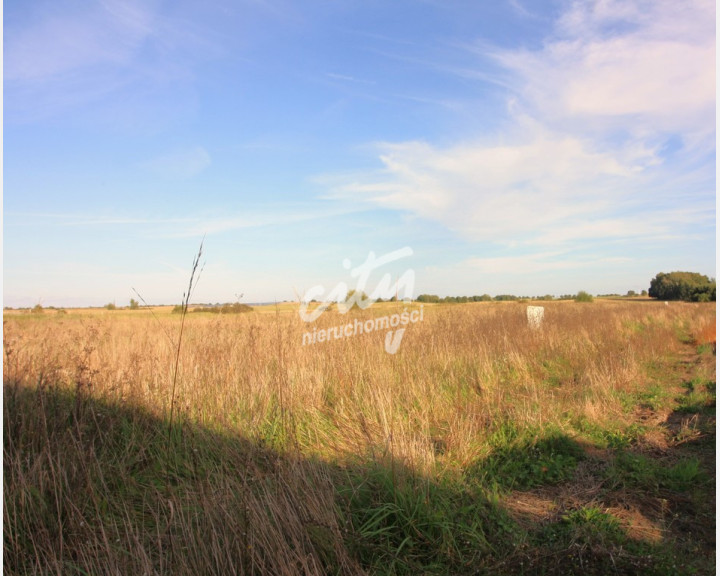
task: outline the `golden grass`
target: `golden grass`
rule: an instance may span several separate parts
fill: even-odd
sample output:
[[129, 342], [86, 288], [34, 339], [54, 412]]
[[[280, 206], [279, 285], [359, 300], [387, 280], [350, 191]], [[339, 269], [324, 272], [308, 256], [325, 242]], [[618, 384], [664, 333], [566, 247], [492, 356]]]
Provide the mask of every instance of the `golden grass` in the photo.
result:
[[[647, 367], [660, 364], [683, 349], [682, 336], [714, 320], [715, 305], [607, 301], [591, 303], [547, 302], [542, 330], [528, 329], [524, 305], [513, 303], [480, 303], [424, 307], [424, 321], [408, 326], [397, 355], [384, 352], [384, 332], [302, 346], [302, 333], [309, 328], [288, 305], [233, 316], [187, 315], [178, 369], [176, 400], [179, 421], [291, 457], [284, 479], [305, 475], [303, 480], [246, 491], [245, 521], [256, 527], [245, 569], [259, 573], [320, 573], [323, 569], [316, 548], [326, 546], [327, 561], [343, 573], [360, 569], [339, 547], [345, 529], [333, 512], [333, 481], [324, 469], [308, 463], [323, 462], [343, 469], [362, 463], [396, 466], [425, 479], [459, 478], [491, 452], [499, 435], [511, 427], [519, 435], [553, 429], [574, 438], [593, 427], [617, 430], [634, 423], [625, 399], [645, 387], [654, 377]], [[180, 317], [166, 308], [149, 315], [146, 311], [6, 315], [4, 330], [4, 377], [6, 397], [9, 390], [62, 390], [120, 409], [134, 410], [161, 421], [167, 421]], [[116, 529], [117, 545], [102, 544], [114, 566], [166, 573], [174, 564], [163, 567], [162, 553], [137, 545], [143, 539], [129, 509], [125, 524]], [[168, 499], [169, 507], [152, 513], [154, 530], [178, 524], [188, 531], [198, 521], [190, 501]], [[329, 327], [413, 308], [400, 303], [387, 303], [362, 311], [324, 313], [316, 326]], [[44, 468], [42, 494], [64, 473], [62, 455], [49, 452], [53, 441], [47, 440], [36, 465]], [[243, 488], [232, 482], [201, 500], [219, 515], [208, 530], [226, 526], [242, 529], [224, 517], [223, 490], [234, 492]], [[33, 474], [20, 461], [24, 454], [16, 452], [9, 463], [6, 449], [6, 470], [15, 465], [10, 484], [16, 488]], [[288, 550], [307, 550], [307, 518], [316, 524], [311, 538], [316, 551], [303, 558]], [[5, 514], [6, 543], [16, 537], [20, 519]], [[83, 550], [75, 564], [100, 567], [92, 550]], [[220, 558], [229, 543], [213, 533], [214, 558]], [[24, 565], [62, 565], [63, 550], [55, 550], [56, 557]], [[119, 550], [143, 550], [134, 563], [123, 563]], [[208, 570], [199, 558], [196, 569]], [[13, 507], [6, 487], [5, 502]], [[154, 542], [167, 542], [161, 533]]]
[[[252, 438], [264, 435], [267, 423], [281, 413], [288, 428], [283, 432], [307, 455], [338, 458], [385, 450], [392, 436], [392, 455], [428, 473], [437, 461], [432, 439], [441, 439], [451, 460], [462, 464], [475, 458], [486, 437], [500, 424], [508, 420], [521, 427], [541, 427], [552, 423], [564, 429], [578, 416], [597, 423], [624, 415], [616, 392], [643, 384], [645, 364], [677, 351], [680, 345], [676, 333], [678, 322], [693, 326], [705, 321], [709, 308], [691, 304], [673, 305], [604, 302], [591, 305], [563, 302], [547, 304], [544, 327], [539, 333], [527, 329], [523, 305], [483, 303], [425, 309], [424, 321], [408, 327], [397, 355], [383, 351], [384, 331], [302, 347], [302, 333], [308, 326], [295, 315], [248, 314], [222, 317], [189, 316], [179, 367], [178, 400], [187, 419]], [[161, 418], [167, 413], [173, 364], [174, 337], [179, 329], [179, 318], [166, 314], [155, 318], [134, 312], [120, 317], [115, 315], [7, 318], [5, 326], [5, 378], [27, 386], [41, 379], [72, 388], [79, 381], [103, 400], [140, 406]], [[327, 312], [317, 322], [327, 328], [379, 313], [374, 309], [349, 315]]]

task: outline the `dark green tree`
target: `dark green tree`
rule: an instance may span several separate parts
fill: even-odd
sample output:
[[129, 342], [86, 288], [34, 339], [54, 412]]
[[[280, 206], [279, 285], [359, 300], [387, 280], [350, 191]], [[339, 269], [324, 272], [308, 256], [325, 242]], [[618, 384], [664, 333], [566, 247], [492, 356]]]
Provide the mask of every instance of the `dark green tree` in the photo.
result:
[[648, 293], [649, 297], [665, 300], [676, 300], [702, 302], [707, 301], [716, 301], [716, 281], [707, 276], [692, 272], [678, 272], [660, 273], [651, 281]]

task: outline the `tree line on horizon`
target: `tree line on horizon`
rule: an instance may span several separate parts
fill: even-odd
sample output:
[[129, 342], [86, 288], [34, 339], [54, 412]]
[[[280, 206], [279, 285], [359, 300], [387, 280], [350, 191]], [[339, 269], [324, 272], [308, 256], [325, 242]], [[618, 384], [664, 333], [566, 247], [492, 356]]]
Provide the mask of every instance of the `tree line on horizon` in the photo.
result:
[[[651, 280], [649, 290], [642, 290], [639, 295], [633, 290], [629, 290], [624, 296], [619, 294], [598, 294], [597, 297], [633, 297], [642, 296], [667, 301], [708, 302], [716, 302], [716, 280], [700, 273], [675, 271], [668, 273], [660, 272]], [[585, 302], [592, 301], [592, 295], [584, 291], [574, 294], [566, 294], [556, 297], [550, 294], [539, 296], [518, 296], [510, 294], [502, 294], [494, 296], [487, 294], [471, 296], [450, 296], [442, 297], [432, 294], [421, 294], [414, 301], [421, 303], [457, 303], [503, 301], [537, 301], [570, 300]], [[194, 305], [197, 312], [228, 313], [238, 313], [251, 311], [252, 307], [236, 302], [213, 305]], [[35, 313], [40, 313], [47, 309], [54, 310], [56, 307], [37, 304], [30, 310]], [[137, 301], [131, 298], [127, 309], [136, 310], [141, 307]], [[109, 310], [118, 309], [113, 302], [103, 306]], [[174, 306], [173, 313], [182, 312], [182, 306]], [[355, 290], [351, 290], [345, 299], [350, 300]], [[390, 302], [396, 301], [396, 296], [386, 300]], [[367, 299], [366, 293], [361, 292], [362, 299]], [[14, 310], [9, 306], [5, 306], [4, 310]], [[380, 297], [379, 302], [385, 301]], [[312, 303], [318, 302], [313, 298]]]
[[[624, 296], [619, 294], [598, 294], [598, 297], [634, 297], [641, 296], [667, 301], [707, 302], [716, 301], [716, 281], [707, 276], [692, 272], [677, 272], [661, 273], [651, 280], [649, 290], [642, 290], [639, 294], [630, 289]], [[416, 298], [416, 302], [427, 303], [456, 303], [502, 301], [525, 301], [529, 300], [538, 301], [564, 300], [591, 301], [593, 297], [584, 290], [576, 294], [565, 294], [557, 297], [549, 294], [542, 296], [518, 296], [509, 294], [473, 296], [450, 296], [442, 297], [432, 294], [421, 294]]]
[[[481, 296], [451, 296], [441, 297], [437, 295], [429, 294], [421, 294], [414, 301], [424, 303], [456, 303], [479, 302], [502, 301], [526, 301], [530, 300], [537, 301], [569, 300], [584, 301], [592, 301], [592, 296], [585, 291], [581, 291], [576, 294], [566, 294], [556, 297], [550, 294], [539, 296], [519, 296], [508, 294], [501, 294], [493, 297], [488, 294], [484, 294]], [[631, 290], [632, 294], [628, 293], [627, 296], [632, 296], [637, 295]], [[613, 296], [620, 297], [619, 293], [606, 296]]]

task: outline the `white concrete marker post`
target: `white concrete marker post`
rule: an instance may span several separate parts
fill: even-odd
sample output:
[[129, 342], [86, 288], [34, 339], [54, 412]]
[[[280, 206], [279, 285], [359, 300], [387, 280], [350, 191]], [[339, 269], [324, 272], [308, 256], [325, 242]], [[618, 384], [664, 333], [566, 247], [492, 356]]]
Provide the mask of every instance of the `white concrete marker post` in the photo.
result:
[[531, 329], [537, 329], [541, 328], [544, 317], [544, 307], [538, 306], [527, 306], [527, 312], [528, 324]]

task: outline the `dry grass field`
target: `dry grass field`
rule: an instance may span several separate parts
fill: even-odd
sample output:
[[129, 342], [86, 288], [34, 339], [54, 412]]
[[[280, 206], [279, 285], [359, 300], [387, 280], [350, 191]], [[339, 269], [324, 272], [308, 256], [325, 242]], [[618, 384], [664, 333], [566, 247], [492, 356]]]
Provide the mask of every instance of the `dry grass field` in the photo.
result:
[[[715, 355], [707, 334], [714, 336], [715, 304], [596, 300], [592, 303], [546, 302], [543, 328], [528, 329], [524, 305], [512, 302], [424, 306], [423, 320], [408, 326], [397, 354], [385, 353], [382, 332], [302, 346], [302, 333], [309, 328], [290, 307], [230, 315], [188, 313], [179, 356], [176, 352], [181, 318], [169, 310], [6, 313], [4, 321], [4, 510], [4, 566], [5, 574], [280, 574], [715, 574]], [[395, 302], [343, 315], [327, 311], [315, 324], [325, 328], [419, 307]]]

